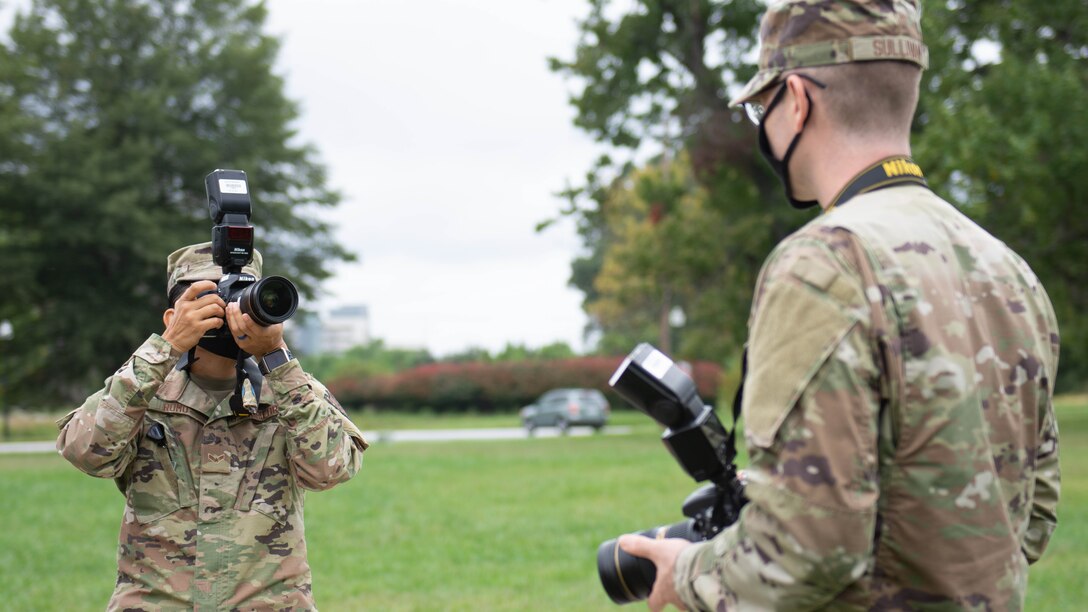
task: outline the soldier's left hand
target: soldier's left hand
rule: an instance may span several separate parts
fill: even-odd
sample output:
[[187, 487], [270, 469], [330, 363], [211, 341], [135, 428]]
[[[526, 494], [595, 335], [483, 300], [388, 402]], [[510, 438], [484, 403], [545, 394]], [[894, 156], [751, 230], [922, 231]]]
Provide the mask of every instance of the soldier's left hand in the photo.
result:
[[227, 305], [226, 312], [227, 322], [237, 344], [242, 350], [259, 359], [266, 354], [284, 345], [283, 336], [283, 324], [277, 324], [265, 327], [258, 324], [247, 314], [242, 313], [237, 302], [232, 302]]
[[657, 540], [639, 535], [627, 534], [619, 538], [619, 547], [629, 554], [648, 559], [656, 565], [656, 578], [649, 598], [647, 602], [651, 611], [658, 612], [670, 604], [681, 610], [687, 610], [674, 587], [674, 570], [677, 558], [682, 550], [693, 543], [683, 539], [673, 538]]

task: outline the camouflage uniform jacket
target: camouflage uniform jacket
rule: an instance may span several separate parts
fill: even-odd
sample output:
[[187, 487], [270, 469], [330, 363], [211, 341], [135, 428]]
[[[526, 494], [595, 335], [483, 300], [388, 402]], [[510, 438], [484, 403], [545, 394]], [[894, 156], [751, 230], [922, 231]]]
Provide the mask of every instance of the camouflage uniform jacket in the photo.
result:
[[[165, 340], [153, 334], [95, 395], [61, 421], [57, 448], [74, 466], [93, 476], [115, 479], [127, 498], [119, 538], [117, 586], [109, 603], [109, 610], [314, 609], [304, 536], [303, 489], [323, 490], [350, 479], [358, 470], [367, 444], [324, 387], [303, 371], [295, 359], [271, 371], [264, 379], [261, 401], [271, 407], [247, 417], [234, 417], [227, 398], [217, 404], [183, 372], [174, 368], [179, 356]], [[244, 403], [256, 412], [257, 404], [247, 380], [244, 387]]]
[[750, 372], [746, 380], [743, 414], [750, 460], [747, 504], [738, 522], [713, 540], [686, 548], [678, 558], [674, 585], [689, 609], [771, 610], [1017, 610], [1023, 607], [1029, 565], [1040, 557], [1055, 526], [1059, 489], [1058, 434], [1051, 401], [1058, 360], [1057, 324], [1049, 299], [1030, 268], [1010, 249], [923, 186], [899, 186], [862, 195], [816, 219], [780, 244], [765, 263], [754, 300], [749, 337]]

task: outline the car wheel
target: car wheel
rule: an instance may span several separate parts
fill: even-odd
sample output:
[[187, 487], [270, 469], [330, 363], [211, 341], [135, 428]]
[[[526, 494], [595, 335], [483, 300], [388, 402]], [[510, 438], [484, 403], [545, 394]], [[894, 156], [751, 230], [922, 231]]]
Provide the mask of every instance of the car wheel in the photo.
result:
[[534, 435], [535, 425], [534, 421], [528, 420], [523, 421], [523, 425], [526, 430], [528, 436], [531, 437]]

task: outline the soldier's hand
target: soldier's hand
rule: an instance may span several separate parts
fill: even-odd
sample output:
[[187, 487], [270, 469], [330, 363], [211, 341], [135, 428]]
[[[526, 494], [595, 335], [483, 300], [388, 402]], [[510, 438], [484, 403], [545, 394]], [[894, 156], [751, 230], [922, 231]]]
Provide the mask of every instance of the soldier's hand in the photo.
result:
[[[193, 282], [178, 299], [173, 308], [168, 309], [164, 315], [166, 329], [161, 336], [180, 352], [186, 352], [193, 348], [204, 334], [210, 330], [219, 328], [224, 324], [225, 302], [214, 292], [217, 286], [215, 282], [206, 280]], [[202, 296], [200, 294], [207, 291], [213, 292]]]
[[242, 313], [237, 302], [233, 302], [228, 305], [226, 310], [227, 322], [236, 342], [241, 349], [259, 359], [266, 354], [280, 347], [285, 345], [283, 339], [283, 323], [265, 327], [258, 324], [247, 314]]
[[648, 559], [656, 565], [656, 578], [647, 604], [653, 612], [658, 612], [670, 604], [681, 610], [687, 610], [674, 588], [674, 571], [676, 560], [681, 551], [692, 543], [686, 540], [674, 538], [656, 540], [639, 535], [627, 534], [621, 536], [618, 541], [620, 548], [629, 554]]

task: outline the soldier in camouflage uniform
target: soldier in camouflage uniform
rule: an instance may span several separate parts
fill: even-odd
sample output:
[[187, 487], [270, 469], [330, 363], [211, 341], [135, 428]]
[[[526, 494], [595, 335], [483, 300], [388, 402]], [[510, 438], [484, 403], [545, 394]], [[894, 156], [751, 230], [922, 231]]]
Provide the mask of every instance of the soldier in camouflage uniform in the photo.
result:
[[623, 536], [624, 550], [653, 560], [659, 569], [649, 606], [715, 610], [1021, 610], [1030, 564], [1040, 558], [1054, 529], [1059, 492], [1058, 433], [1051, 402], [1060, 345], [1052, 303], [1028, 265], [1009, 248], [928, 189], [920, 167], [910, 159], [909, 130], [927, 54], [919, 29], [920, 7], [912, 0], [794, 0], [773, 3], [762, 21], [760, 71], [736, 99], [760, 125], [761, 150], [783, 180], [789, 200], [798, 207], [820, 204], [825, 213], [782, 242], [770, 255], [758, 280], [749, 327], [749, 368], [742, 405], [750, 460], [747, 489], [750, 500], [736, 524], [706, 543]]
[[[210, 242], [178, 250], [168, 258], [168, 288], [172, 305], [164, 314], [165, 332], [151, 335], [97, 393], [59, 422], [58, 450], [72, 465], [93, 476], [113, 479], [127, 498], [119, 538], [117, 586], [107, 608], [111, 610], [308, 610], [314, 608], [303, 526], [303, 490], [325, 490], [353, 477], [360, 467], [366, 442], [329, 392], [291, 357], [282, 338], [282, 325], [262, 327], [214, 294], [199, 296], [215, 288], [222, 269], [212, 262]], [[206, 344], [204, 332], [228, 324], [236, 342], [232, 350], [264, 357], [260, 368], [264, 375], [258, 398], [249, 377], [242, 384], [242, 411], [230, 407], [236, 384], [235, 359], [227, 349]], [[243, 272], [260, 276], [261, 258], [257, 252]], [[192, 367], [178, 369], [175, 364], [195, 346]]]

